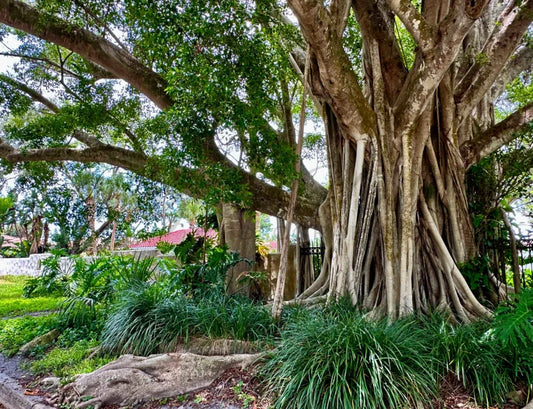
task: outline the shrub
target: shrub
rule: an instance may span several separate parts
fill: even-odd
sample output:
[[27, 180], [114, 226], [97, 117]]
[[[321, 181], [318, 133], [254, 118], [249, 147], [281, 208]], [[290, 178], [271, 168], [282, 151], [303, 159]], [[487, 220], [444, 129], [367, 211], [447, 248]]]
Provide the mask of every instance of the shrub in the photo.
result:
[[510, 364], [511, 376], [516, 380], [522, 380], [529, 384], [533, 383], [533, 289], [525, 289], [522, 293], [514, 295], [508, 303], [500, 305], [495, 312], [495, 318], [492, 327], [495, 341], [501, 345], [501, 351], [506, 357]]
[[153, 277], [157, 264], [154, 258], [135, 258], [131, 256], [121, 256], [119, 257], [102, 257], [89, 262], [81, 258], [75, 259], [74, 269], [69, 286], [68, 296], [61, 308], [61, 318], [66, 326], [81, 327], [86, 327], [90, 329], [99, 330], [103, 324], [109, 306], [113, 301], [117, 292], [145, 283]]
[[102, 347], [109, 351], [120, 353], [128, 352], [140, 355], [148, 355], [158, 351], [162, 342], [168, 341], [169, 332], [175, 337], [184, 335], [184, 328], [189, 328], [187, 313], [187, 303], [181, 295], [170, 299], [166, 297], [164, 291], [160, 285], [140, 284], [124, 291], [117, 301], [112, 312], [105, 323], [102, 335]]
[[61, 306], [60, 313], [60, 317], [64, 325], [78, 327], [90, 327], [95, 328], [99, 325], [100, 315], [103, 309], [100, 305], [106, 302], [111, 298], [114, 291], [112, 281], [111, 268], [106, 258], [99, 258], [92, 261], [88, 262], [82, 258], [76, 257], [74, 261], [73, 271], [68, 288], [68, 296]]
[[240, 262], [250, 262], [240, 257], [237, 253], [229, 252], [226, 248], [216, 247], [209, 249], [206, 263], [176, 264], [164, 264], [164, 269], [168, 278], [168, 285], [177, 292], [186, 294], [197, 297], [215, 293], [223, 293], [225, 290], [225, 280], [227, 272]]
[[51, 256], [46, 258], [41, 261], [42, 265], [42, 274], [38, 277], [29, 279], [25, 284], [23, 288], [23, 296], [27, 298], [41, 296], [63, 296], [66, 292], [68, 280], [68, 271], [63, 270], [61, 267], [61, 252], [57, 252]]
[[269, 313], [264, 307], [255, 305], [249, 300], [238, 298], [229, 298], [221, 295], [208, 298], [191, 298], [181, 294], [170, 293], [163, 283], [146, 283], [131, 288], [123, 292], [106, 322], [102, 335], [102, 345], [106, 350], [118, 353], [131, 353], [145, 355], [161, 351], [169, 350], [181, 339], [186, 339], [192, 335], [206, 335], [212, 337], [226, 337], [243, 340], [256, 340], [265, 338], [273, 334], [275, 327]]
[[453, 325], [440, 316], [434, 314], [425, 324], [425, 330], [430, 339], [433, 346], [433, 354], [440, 365], [439, 371], [443, 376], [450, 371], [459, 379], [466, 388], [472, 391], [477, 402], [488, 406], [492, 403], [505, 401], [505, 395], [511, 388], [513, 384], [509, 371], [510, 363], [502, 352], [501, 347], [495, 340], [490, 329], [490, 321], [479, 321], [466, 325]]
[[214, 338], [219, 337], [226, 337], [234, 339], [253, 341], [261, 340], [266, 341], [276, 333], [277, 328], [269, 310], [262, 306], [257, 304], [245, 297], [237, 295], [229, 297], [224, 295], [211, 295], [213, 296], [198, 300], [196, 304], [196, 315], [195, 332], [199, 334]]
[[385, 321], [369, 322], [359, 314], [340, 305], [324, 311], [316, 310], [307, 313], [298, 312], [298, 320], [287, 323], [282, 335], [282, 343], [267, 363], [263, 372], [270, 390], [275, 396], [274, 408], [402, 408], [414, 405], [415, 400], [428, 401], [435, 395], [437, 380], [433, 370], [433, 361], [423, 331], [410, 321], [399, 321], [390, 325]]

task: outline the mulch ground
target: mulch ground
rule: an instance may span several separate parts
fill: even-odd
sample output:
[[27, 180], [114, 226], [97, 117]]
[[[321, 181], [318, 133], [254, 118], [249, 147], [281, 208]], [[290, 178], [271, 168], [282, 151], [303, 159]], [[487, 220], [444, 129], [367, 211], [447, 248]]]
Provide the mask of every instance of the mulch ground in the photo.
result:
[[[434, 409], [480, 409], [480, 406], [476, 405], [472, 393], [466, 390], [459, 380], [454, 375], [450, 374], [444, 378], [444, 380], [441, 386], [440, 397], [432, 402]], [[499, 407], [497, 406], [491, 407], [488, 409], [520, 409], [522, 406], [516, 404], [510, 401], [508, 401]]]
[[[271, 406], [271, 402], [268, 398], [262, 397], [263, 392], [261, 383], [253, 374], [253, 370], [242, 370], [234, 368], [226, 371], [209, 387], [195, 393], [137, 405], [132, 409], [267, 409]], [[440, 396], [431, 403], [433, 409], [482, 409], [482, 407], [475, 404], [472, 394], [464, 388], [460, 381], [454, 376], [450, 374], [444, 380], [441, 387]], [[32, 379], [33, 382], [27, 383], [31, 378], [26, 379], [26, 394], [42, 395], [46, 399], [48, 394], [30, 386], [36, 384], [36, 380]], [[499, 406], [494, 406], [486, 409], [519, 409], [523, 407], [509, 401]], [[104, 409], [119, 409], [119, 406], [109, 406]], [[0, 403], [0, 409], [4, 409]]]
[[[198, 392], [173, 398], [165, 399], [140, 405], [135, 409], [168, 409], [172, 408], [185, 409], [220, 409], [224, 408], [231, 409], [268, 409], [271, 404], [270, 400], [261, 396], [261, 385], [259, 380], [253, 374], [253, 370], [241, 370], [236, 368], [232, 368], [225, 371], [220, 377], [215, 380], [211, 386]], [[119, 409], [115, 407], [110, 407], [106, 409]]]

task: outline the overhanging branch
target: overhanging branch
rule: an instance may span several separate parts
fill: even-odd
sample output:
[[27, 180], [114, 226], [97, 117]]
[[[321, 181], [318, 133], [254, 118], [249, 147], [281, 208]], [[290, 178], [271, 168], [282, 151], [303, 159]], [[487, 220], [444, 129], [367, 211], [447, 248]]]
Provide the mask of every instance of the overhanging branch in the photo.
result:
[[25, 93], [35, 101], [42, 103], [45, 106], [51, 111], [55, 113], [59, 112], [59, 107], [43, 95], [37, 91], [29, 87], [25, 84], [6, 75], [0, 73], [0, 81], [10, 85], [12, 87], [21, 91]]
[[533, 101], [526, 106], [510, 115], [504, 120], [482, 133], [474, 139], [465, 143], [461, 147], [461, 151], [464, 161], [466, 169], [478, 162], [483, 158], [494, 152], [517, 137], [519, 132], [530, 127], [533, 120]]
[[[158, 167], [155, 160], [148, 164], [148, 158], [144, 155], [133, 151], [104, 144], [100, 146], [83, 149], [63, 148], [33, 149], [22, 151], [10, 145], [0, 138], [0, 158], [13, 163], [47, 161], [46, 162], [73, 161], [85, 163], [105, 163], [125, 169], [158, 182], [169, 184], [168, 169]], [[289, 196], [286, 192], [279, 188], [268, 184], [246, 171], [239, 169], [241, 181], [246, 184], [251, 194], [250, 205], [253, 209], [273, 216], [284, 217], [289, 200]], [[317, 197], [315, 201], [308, 198], [300, 197], [296, 207], [295, 222], [303, 226], [321, 230], [318, 213], [318, 208], [321, 203], [321, 197]], [[189, 175], [193, 173], [196, 177], [206, 179], [204, 186], [212, 186], [216, 181], [208, 180], [202, 169], [197, 169], [176, 167], [171, 170], [175, 181], [184, 180], [184, 174]], [[182, 192], [196, 197], [201, 196], [204, 192], [193, 189], [181, 183], [177, 186]]]
[[522, 72], [533, 69], [533, 46], [524, 46], [517, 51], [514, 55], [510, 57], [495, 83], [492, 86], [490, 90], [490, 99], [495, 100], [502, 94], [508, 84], [520, 75]]
[[0, 0], [0, 22], [28, 33], [42, 39], [64, 47], [99, 65], [125, 81], [144, 94], [161, 109], [167, 109], [172, 105], [172, 101], [166, 93], [167, 83], [161, 76], [144, 65], [140, 61], [124, 50], [103, 38], [96, 35], [89, 31], [51, 15], [46, 14], [18, 0]]
[[463, 120], [469, 116], [474, 108], [488, 91], [498, 77], [507, 61], [522, 39], [523, 35], [528, 29], [533, 19], [533, 0], [526, 0], [515, 8], [505, 8], [499, 20], [499, 30], [495, 31], [485, 45], [481, 54], [482, 58], [471, 67], [456, 87], [455, 98], [457, 103], [458, 123], [461, 124]]

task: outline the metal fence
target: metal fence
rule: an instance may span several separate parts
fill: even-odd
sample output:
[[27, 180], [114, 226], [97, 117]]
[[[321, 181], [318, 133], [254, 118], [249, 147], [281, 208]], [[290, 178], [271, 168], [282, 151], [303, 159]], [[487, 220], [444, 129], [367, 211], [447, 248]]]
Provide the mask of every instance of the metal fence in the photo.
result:
[[299, 276], [299, 281], [297, 291], [299, 293], [309, 286], [317, 278], [320, 273], [324, 259], [325, 247], [314, 246], [316, 247], [300, 247], [299, 252], [299, 269], [300, 267]]

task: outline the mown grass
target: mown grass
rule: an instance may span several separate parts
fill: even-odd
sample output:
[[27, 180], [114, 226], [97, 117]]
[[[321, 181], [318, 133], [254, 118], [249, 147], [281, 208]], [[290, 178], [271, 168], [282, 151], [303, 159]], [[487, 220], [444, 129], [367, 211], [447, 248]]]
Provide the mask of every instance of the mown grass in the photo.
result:
[[57, 310], [64, 299], [56, 297], [48, 297], [22, 298], [23, 287], [28, 278], [24, 276], [2, 276], [0, 279], [0, 317], [11, 317], [35, 312], [44, 311]]

